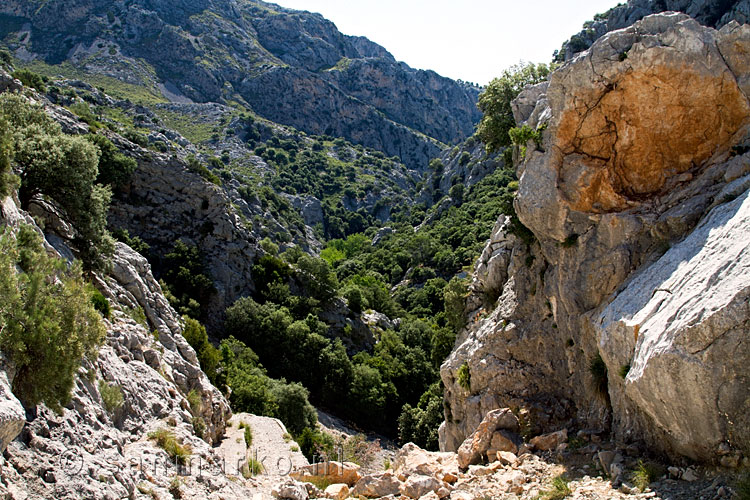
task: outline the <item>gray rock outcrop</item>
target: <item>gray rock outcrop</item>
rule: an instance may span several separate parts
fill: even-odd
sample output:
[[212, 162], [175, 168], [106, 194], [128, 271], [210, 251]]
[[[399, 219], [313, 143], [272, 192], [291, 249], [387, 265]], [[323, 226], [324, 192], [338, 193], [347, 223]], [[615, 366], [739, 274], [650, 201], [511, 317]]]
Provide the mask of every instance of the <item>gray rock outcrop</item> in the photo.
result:
[[113, 199], [108, 218], [110, 225], [115, 228], [127, 229], [130, 234], [139, 236], [161, 255], [168, 253], [177, 240], [199, 248], [216, 289], [207, 306], [209, 327], [220, 328], [222, 312], [239, 297], [248, 295], [255, 289], [250, 274], [258, 249], [256, 235], [244, 223], [232, 204], [226, 192], [188, 169], [185, 162], [173, 156], [146, 150], [112, 133], [111, 138], [119, 148], [138, 162], [138, 166], [125, 192], [118, 193]]
[[750, 19], [750, 2], [746, 0], [732, 0], [725, 2], [715, 2], [700, 0], [629, 0], [625, 3], [619, 4], [606, 12], [595, 16], [593, 20], [586, 23], [583, 30], [564, 43], [557, 57], [561, 61], [567, 61], [573, 58], [577, 54], [587, 49], [600, 37], [609, 32], [628, 27], [646, 16], [666, 11], [675, 11], [687, 14], [703, 25], [716, 28], [721, 28], [733, 20], [741, 24], [747, 23]]
[[[685, 14], [670, 13], [645, 17], [631, 27], [606, 34], [587, 51], [552, 74], [547, 87], [529, 89], [518, 98], [516, 117], [532, 127], [547, 123], [540, 146], [528, 142], [526, 158], [518, 165], [519, 191], [514, 205], [520, 219], [537, 239], [529, 246], [497, 225], [477, 266], [467, 305], [470, 323], [459, 335], [453, 352], [440, 369], [446, 389], [446, 420], [441, 429], [441, 450], [456, 450], [489, 410], [505, 407], [513, 409], [526, 433], [532, 436], [576, 425], [611, 430], [617, 441], [645, 443], [650, 449], [703, 461], [717, 461], [721, 442], [735, 453], [750, 454], [746, 394], [749, 354], [741, 338], [748, 322], [746, 266], [748, 239], [745, 226], [750, 168], [750, 156], [742, 146], [750, 129], [746, 54], [750, 47], [750, 27], [731, 22], [718, 31], [702, 26]], [[458, 374], [463, 365], [470, 375], [470, 388], [461, 387]], [[526, 104], [536, 97], [534, 110]]]
[[16, 438], [23, 428], [26, 420], [23, 406], [20, 402], [13, 394], [11, 388], [11, 382], [8, 376], [7, 365], [2, 355], [0, 355], [0, 453], [4, 452], [7, 446], [12, 440]]

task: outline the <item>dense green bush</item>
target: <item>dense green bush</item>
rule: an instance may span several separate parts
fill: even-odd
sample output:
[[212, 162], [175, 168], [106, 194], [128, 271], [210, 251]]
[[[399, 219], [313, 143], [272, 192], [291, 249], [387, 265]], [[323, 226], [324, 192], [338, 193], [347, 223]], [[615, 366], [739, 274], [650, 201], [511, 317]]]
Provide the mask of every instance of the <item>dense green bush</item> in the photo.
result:
[[288, 383], [284, 380], [274, 380], [267, 376], [264, 369], [258, 364], [258, 358], [252, 350], [233, 336], [221, 342], [222, 365], [226, 371], [226, 383], [231, 388], [230, 401], [234, 410], [280, 418], [291, 432], [298, 434], [308, 427], [315, 428], [318, 420], [314, 409], [308, 400], [309, 392], [299, 383]]
[[315, 428], [317, 421], [317, 415], [314, 408], [308, 400], [309, 392], [300, 383], [286, 383], [283, 381], [274, 381], [271, 386], [271, 391], [276, 403], [276, 415], [285, 425], [290, 432], [295, 435], [299, 434], [306, 428]]
[[[42, 402], [57, 411], [68, 402], [81, 359], [85, 356], [93, 359], [106, 333], [99, 314], [91, 303], [86, 285], [82, 278], [81, 266], [77, 264], [70, 266], [66, 261], [49, 257], [41, 245], [41, 237], [30, 227], [22, 225], [15, 238], [7, 228], [0, 238], [0, 348], [16, 368], [17, 374], [13, 382], [13, 391], [28, 408]], [[17, 265], [22, 272], [16, 272]]]
[[104, 318], [109, 319], [111, 312], [110, 305], [108, 301], [101, 292], [92, 287], [90, 293], [90, 299], [91, 303], [96, 310], [101, 313]]
[[322, 457], [327, 457], [331, 459], [335, 458], [335, 452], [334, 448], [335, 444], [333, 439], [329, 434], [322, 432], [316, 428], [306, 428], [295, 438], [300, 447], [300, 450], [303, 454], [311, 463], [320, 462]]
[[504, 71], [501, 77], [493, 79], [479, 97], [478, 107], [483, 112], [483, 116], [477, 128], [477, 135], [485, 144], [488, 151], [496, 151], [502, 147], [509, 146], [511, 142], [508, 132], [516, 125], [512, 112], [511, 103], [523, 89], [527, 85], [545, 81], [553, 68], [544, 64], [519, 64]]
[[206, 269], [199, 249], [194, 245], [189, 245], [178, 239], [174, 244], [172, 251], [164, 255], [160, 269], [169, 294], [167, 295], [171, 300], [172, 306], [182, 314], [199, 320], [205, 316], [205, 309], [211, 296], [215, 293], [215, 289]]
[[[13, 78], [20, 80], [22, 84], [28, 87], [32, 87], [42, 93], [46, 92], [46, 87], [44, 77], [30, 70], [23, 68], [25, 69], [18, 69], [12, 73]], [[6, 64], [10, 62], [5, 60]]]
[[184, 465], [188, 463], [192, 450], [190, 444], [183, 444], [172, 431], [165, 428], [161, 428], [148, 434], [149, 439], [154, 440], [157, 446], [163, 449], [175, 464]]
[[96, 134], [90, 134], [86, 137], [100, 149], [100, 157], [98, 167], [98, 175], [95, 182], [105, 185], [110, 185], [114, 187], [120, 187], [128, 182], [136, 168], [137, 164], [135, 160], [124, 155], [119, 150], [109, 139], [102, 135]]
[[21, 185], [18, 193], [22, 208], [27, 209], [32, 202], [39, 197], [43, 197], [57, 208], [58, 214], [75, 228], [76, 232], [71, 242], [86, 268], [99, 269], [106, 267], [107, 257], [113, 250], [113, 241], [106, 229], [106, 217], [111, 195], [110, 189], [97, 184], [99, 153], [98, 149], [83, 137], [63, 135], [59, 125], [52, 121], [39, 106], [32, 105], [22, 97], [5, 93], [0, 96], [0, 115], [14, 131], [11, 140], [9, 160], [20, 170]]
[[220, 360], [220, 352], [208, 340], [206, 329], [199, 321], [184, 315], [183, 319], [185, 323], [183, 335], [196, 352], [201, 368], [212, 382], [217, 385], [217, 378]]
[[434, 451], [438, 451], [438, 428], [444, 419], [442, 387], [440, 383], [434, 383], [422, 396], [417, 406], [413, 407], [409, 404], [404, 405], [398, 420], [399, 441], [402, 445], [408, 442], [412, 442], [425, 449]]
[[112, 236], [118, 241], [124, 243], [137, 252], [146, 257], [151, 247], [138, 236], [131, 236], [127, 229], [114, 229], [112, 232]]
[[592, 377], [593, 384], [595, 391], [600, 395], [605, 397], [608, 393], [608, 370], [606, 364], [598, 351], [597, 354], [590, 359], [589, 366], [589, 371]]
[[206, 180], [216, 185], [222, 186], [221, 179], [204, 165], [193, 155], [189, 155], [186, 160], [187, 162], [188, 169], [198, 174]]

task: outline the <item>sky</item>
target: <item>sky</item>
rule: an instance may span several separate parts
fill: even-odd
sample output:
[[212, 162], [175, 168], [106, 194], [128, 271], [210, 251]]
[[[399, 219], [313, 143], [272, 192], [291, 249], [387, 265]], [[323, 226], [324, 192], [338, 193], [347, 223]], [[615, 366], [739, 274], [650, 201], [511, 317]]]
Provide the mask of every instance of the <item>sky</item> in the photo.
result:
[[521, 60], [529, 62], [550, 62], [554, 50], [559, 49], [563, 41], [581, 30], [584, 22], [616, 5], [619, 0], [582, 0], [571, 2], [559, 0], [292, 0], [269, 0], [282, 6], [319, 13], [336, 24], [343, 34], [364, 36], [381, 45], [393, 54], [396, 59], [419, 69], [431, 69], [444, 76], [485, 85], [505, 69]]

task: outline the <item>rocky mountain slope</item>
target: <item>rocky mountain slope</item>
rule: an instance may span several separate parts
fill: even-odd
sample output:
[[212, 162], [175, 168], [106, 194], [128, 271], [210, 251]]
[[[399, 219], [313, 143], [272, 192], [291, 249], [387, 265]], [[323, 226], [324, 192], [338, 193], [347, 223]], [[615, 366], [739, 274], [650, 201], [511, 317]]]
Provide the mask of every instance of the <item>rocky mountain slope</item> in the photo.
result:
[[[597, 41], [589, 51], [554, 72], [548, 81], [523, 92], [516, 104], [516, 120], [534, 129], [545, 125], [540, 143], [529, 141], [525, 158], [518, 164], [519, 190], [514, 206], [521, 221], [534, 233], [531, 244], [506, 233], [502, 217], [476, 266], [469, 304], [472, 318], [440, 372], [446, 388], [446, 420], [441, 429], [441, 449], [455, 450], [492, 408], [513, 407], [527, 435], [564, 428], [609, 428], [617, 440], [670, 455], [732, 466], [749, 456], [746, 388], [747, 380], [747, 241], [744, 225], [747, 217], [750, 157], [746, 152], [750, 122], [747, 52], [750, 48], [750, 28], [731, 22], [718, 31], [702, 26], [685, 14], [669, 13], [646, 17], [629, 28], [611, 32]], [[523, 102], [536, 102], [533, 110]]]
[[747, 23], [750, 19], [750, 3], [746, 0], [737, 0], [709, 2], [698, 0], [630, 0], [625, 3], [619, 4], [606, 12], [596, 15], [593, 20], [586, 23], [583, 30], [573, 36], [563, 44], [561, 50], [555, 54], [558, 61], [566, 61], [571, 59], [578, 53], [587, 49], [599, 38], [608, 32], [629, 27], [637, 21], [648, 15], [666, 11], [674, 11], [686, 13], [703, 25], [719, 29], [733, 20], [741, 24]]
[[480, 116], [475, 104], [479, 89], [444, 78], [430, 71], [415, 70], [395, 60], [386, 50], [364, 38], [342, 35], [333, 24], [316, 14], [295, 11], [258, 1], [196, 0], [173, 2], [136, 1], [80, 2], [59, 1], [43, 2], [13, 0], [0, 6], [0, 34], [24, 60], [42, 59], [51, 64], [67, 62], [92, 74], [107, 75], [128, 83], [150, 87], [156, 93], [177, 102], [242, 102], [264, 117], [311, 133], [338, 136], [401, 158], [410, 168], [423, 168], [440, 151], [440, 143], [455, 143], [470, 135]]

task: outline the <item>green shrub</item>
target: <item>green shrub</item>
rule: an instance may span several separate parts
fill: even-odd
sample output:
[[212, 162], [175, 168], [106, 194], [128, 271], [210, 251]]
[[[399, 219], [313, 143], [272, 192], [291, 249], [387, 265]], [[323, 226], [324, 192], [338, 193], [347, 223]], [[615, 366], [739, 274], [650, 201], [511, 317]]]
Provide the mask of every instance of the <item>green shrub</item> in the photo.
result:
[[[99, 314], [91, 303], [80, 265], [70, 265], [64, 260], [49, 257], [41, 245], [41, 238], [30, 226], [22, 226], [14, 239], [10, 229], [6, 229], [0, 237], [0, 348], [17, 369], [13, 384], [13, 393], [29, 408], [41, 402], [58, 412], [69, 400], [75, 376], [83, 356], [93, 360], [106, 333]], [[17, 265], [23, 272], [16, 272]]]
[[[34, 88], [38, 91], [43, 93], [46, 92], [46, 88], [44, 80], [42, 76], [34, 72], [27, 69], [19, 69], [12, 73], [13, 78], [20, 80], [25, 86]], [[3, 58], [4, 62], [10, 63]]]
[[192, 388], [186, 396], [190, 409], [192, 416], [198, 416], [202, 414], [202, 408], [203, 408], [201, 396], [199, 392]]
[[564, 248], [571, 248], [576, 246], [579, 238], [578, 234], [573, 233], [569, 235], [568, 235], [560, 245]]
[[11, 53], [7, 49], [3, 48], [1, 49], [0, 50], [0, 62], [1, 62], [6, 65], [11, 65], [13, 61]]
[[208, 340], [206, 329], [199, 321], [186, 316], [182, 316], [186, 326], [183, 331], [183, 335], [188, 342], [195, 351], [201, 368], [212, 382], [216, 383], [217, 372], [220, 362], [220, 353]]
[[137, 164], [135, 160], [124, 155], [120, 151], [109, 139], [102, 135], [96, 134], [89, 134], [87, 137], [92, 143], [98, 147], [101, 152], [98, 167], [98, 175], [96, 181], [101, 184], [110, 185], [116, 187], [120, 187], [126, 184], [130, 179], [137, 166]]
[[91, 303], [96, 310], [101, 313], [104, 318], [109, 319], [111, 312], [110, 304], [100, 291], [92, 287], [91, 291], [90, 298]]
[[80, 119], [86, 123], [94, 130], [101, 128], [102, 124], [97, 121], [97, 118], [91, 110], [88, 104], [84, 101], [77, 101], [72, 104], [69, 107], [70, 110], [77, 115]]
[[538, 147], [541, 143], [542, 139], [542, 131], [546, 129], [547, 124], [545, 123], [538, 126], [536, 130], [532, 129], [527, 125], [523, 125], [522, 127], [514, 127], [509, 130], [508, 133], [512, 144], [520, 147], [520, 154], [521, 158], [524, 158], [526, 154], [526, 146], [529, 140], [533, 139]]
[[186, 465], [192, 452], [192, 450], [189, 444], [182, 444], [177, 438], [173, 432], [165, 428], [161, 428], [148, 434], [149, 439], [154, 440], [157, 446], [165, 450], [168, 456], [177, 464]]
[[162, 266], [163, 279], [174, 301], [171, 305], [182, 314], [199, 320], [205, 313], [204, 309], [211, 297], [216, 291], [206, 269], [201, 252], [195, 245], [188, 245], [179, 239], [174, 244], [172, 251], [164, 255]]
[[459, 164], [460, 166], [464, 166], [468, 164], [471, 159], [471, 155], [468, 151], [463, 151], [459, 159]]
[[356, 313], [362, 312], [363, 308], [367, 307], [367, 301], [363, 297], [362, 293], [359, 287], [350, 285], [342, 291], [342, 295], [347, 301], [348, 306], [350, 310]]
[[560, 500], [566, 498], [573, 493], [568, 485], [569, 481], [564, 475], [559, 475], [552, 479], [550, 489], [541, 492], [540, 499], [549, 500]]
[[111, 232], [113, 236], [116, 240], [124, 243], [137, 252], [146, 257], [151, 247], [138, 236], [130, 236], [128, 230], [124, 229], [116, 229]]
[[298, 383], [285, 383], [277, 381], [272, 382], [271, 390], [277, 405], [276, 415], [285, 425], [292, 434], [298, 434], [308, 427], [315, 427], [317, 423], [317, 415], [314, 408], [308, 401], [309, 391]]
[[244, 478], [248, 479], [253, 476], [255, 476], [262, 473], [264, 470], [263, 466], [261, 462], [252, 457], [249, 457], [246, 463], [242, 465], [241, 472]]
[[464, 326], [466, 318], [465, 315], [465, 303], [468, 293], [466, 280], [463, 280], [454, 276], [443, 290], [443, 297], [444, 309], [447, 320], [456, 333]]
[[309, 428], [305, 428], [295, 439], [299, 445], [302, 453], [310, 462], [319, 461], [321, 457], [325, 457], [334, 458], [334, 448], [335, 444], [333, 439], [329, 434], [320, 431], [317, 427], [313, 429]]
[[253, 439], [253, 435], [251, 427], [247, 424], [246, 423], [244, 430], [244, 437], [245, 443], [247, 448], [250, 448], [252, 444]]
[[112, 414], [113, 412], [123, 404], [123, 396], [121, 386], [117, 384], [110, 384], [100, 379], [98, 386], [100, 395], [102, 399], [104, 406], [108, 413]]
[[206, 180], [216, 185], [221, 186], [222, 183], [220, 178], [199, 161], [198, 161], [196, 157], [192, 155], [187, 157], [187, 165], [188, 169], [198, 174]]
[[631, 473], [630, 477], [634, 485], [642, 491], [645, 491], [647, 487], [659, 477], [660, 473], [659, 468], [652, 464], [644, 462], [643, 460], [639, 460], [635, 470]]
[[460, 367], [457, 374], [458, 376], [458, 384], [463, 388], [468, 391], [470, 391], [471, 385], [471, 380], [470, 369], [468, 364], [469, 363], [465, 361]]
[[485, 144], [489, 152], [497, 151], [502, 147], [511, 145], [511, 141], [508, 132], [516, 125], [513, 116], [511, 103], [523, 89], [527, 85], [545, 81], [553, 68], [543, 64], [519, 64], [504, 71], [501, 77], [494, 79], [479, 96], [478, 107], [484, 113], [477, 128], [477, 135]]
[[192, 422], [194, 433], [197, 437], [203, 439], [205, 434], [206, 428], [205, 420], [199, 416], [195, 416], [192, 418]]
[[412, 442], [424, 449], [434, 451], [438, 451], [438, 428], [444, 419], [442, 390], [439, 383], [435, 383], [422, 397], [417, 407], [413, 407], [408, 403], [404, 405], [398, 420], [399, 441], [401, 445]]
[[168, 489], [169, 493], [171, 494], [174, 499], [181, 499], [183, 494], [182, 495], [181, 482], [178, 477], [174, 477], [170, 482]]

